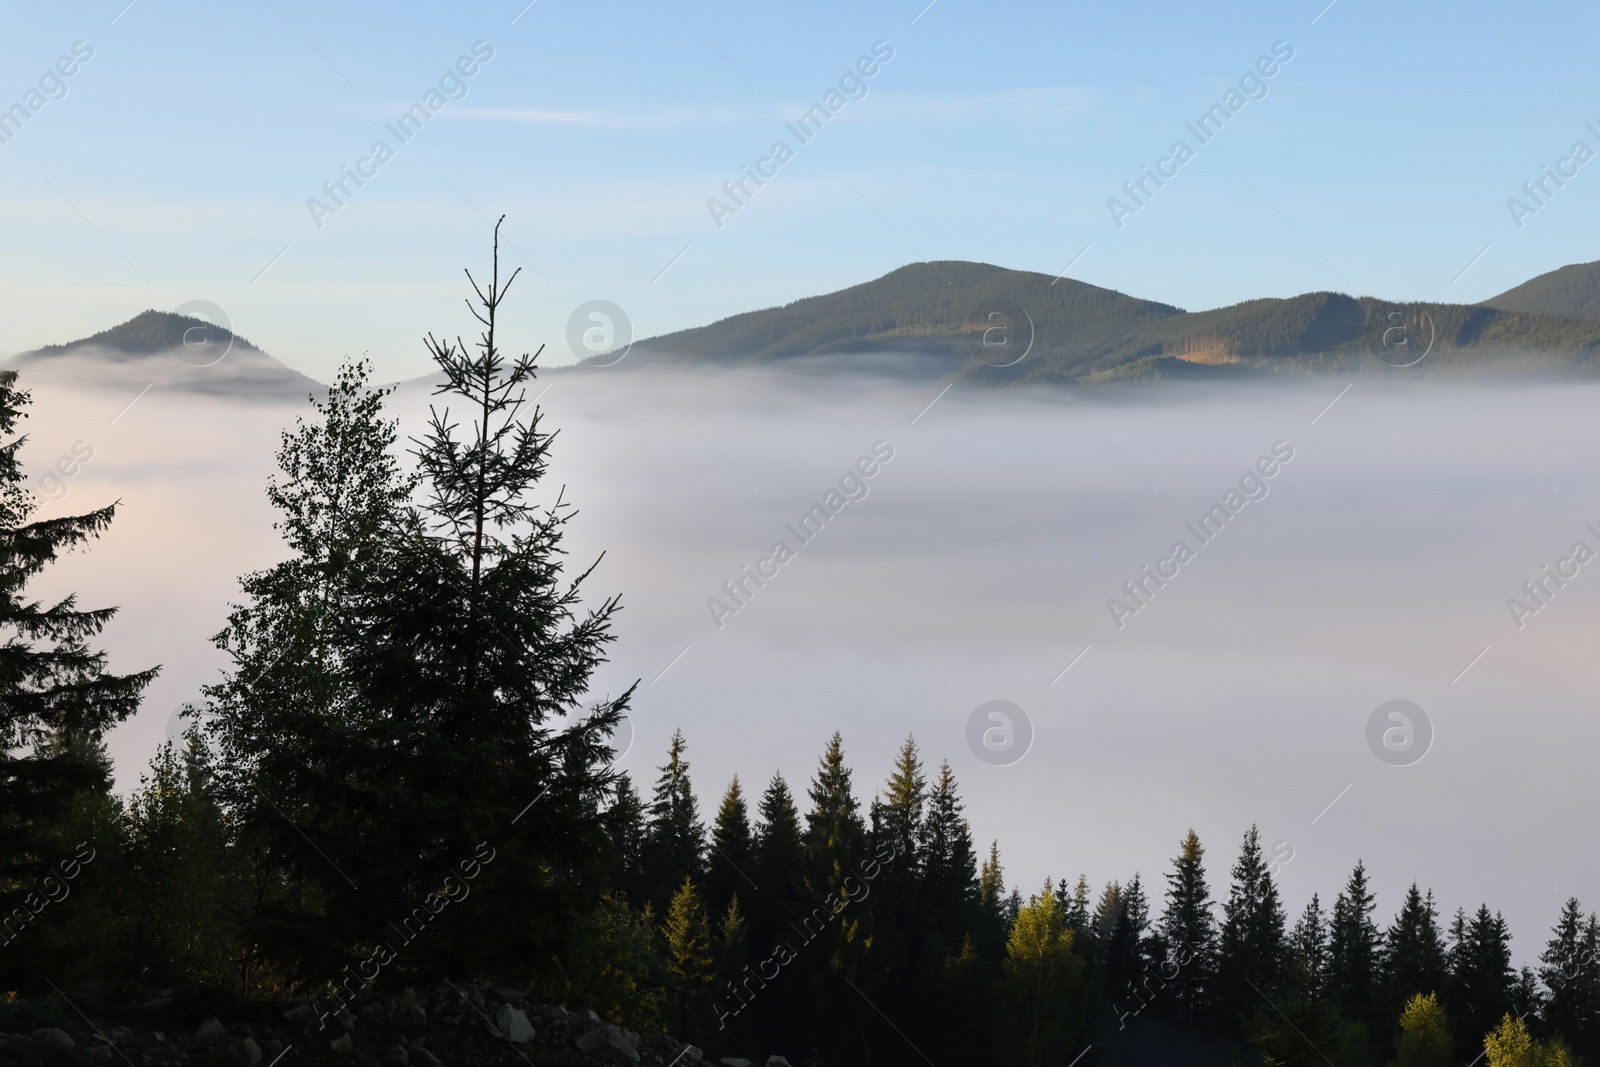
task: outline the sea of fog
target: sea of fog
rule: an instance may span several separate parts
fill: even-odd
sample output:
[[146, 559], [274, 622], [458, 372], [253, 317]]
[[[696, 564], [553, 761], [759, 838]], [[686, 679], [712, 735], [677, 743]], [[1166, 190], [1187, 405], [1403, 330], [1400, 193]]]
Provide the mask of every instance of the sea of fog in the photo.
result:
[[[914, 734], [930, 769], [952, 763], [979, 844], [998, 838], [1008, 883], [1031, 892], [1049, 875], [1102, 882], [1140, 874], [1159, 891], [1181, 834], [1193, 826], [1204, 841], [1214, 891], [1222, 894], [1243, 831], [1257, 822], [1293, 912], [1319, 891], [1327, 903], [1360, 858], [1372, 873], [1384, 922], [1412, 880], [1435, 889], [1446, 912], [1487, 901], [1511, 920], [1519, 960], [1534, 957], [1565, 897], [1600, 907], [1600, 853], [1583, 846], [1600, 785], [1595, 774], [1600, 572], [1573, 554], [1576, 541], [1600, 552], [1600, 422], [1600, 387], [1435, 382], [1406, 388], [1366, 380], [1113, 393], [1049, 388], [992, 393], [860, 376], [582, 369], [546, 374], [539, 402], [559, 434], [549, 483], [579, 507], [568, 545], [575, 567], [606, 554], [591, 579], [593, 594], [623, 594], [613, 659], [595, 681], [600, 694], [640, 681], [621, 765], [648, 791], [673, 730], [683, 729], [704, 818], [736, 773], [753, 797], [779, 771], [801, 793], [830, 734], [841, 731], [863, 806], [883, 782], [899, 744]], [[24, 457], [51, 515], [120, 499], [119, 519], [99, 544], [52, 569], [36, 595], [77, 590], [85, 604], [123, 606], [108, 632], [116, 668], [164, 665], [142, 711], [111, 736], [120, 789], [132, 788], [180, 706], [224, 665], [207, 640], [221, 626], [239, 574], [280, 558], [263, 490], [278, 432], [303, 409], [253, 395], [237, 401], [152, 389], [128, 408], [128, 391], [38, 387]], [[1374, 711], [1391, 699], [1414, 702], [1408, 734], [1370, 732]], [[419, 432], [429, 396], [412, 385], [393, 399], [407, 433]], [[93, 452], [59, 483], [39, 478], [74, 448]], [[1009, 750], [1002, 721], [973, 713], [995, 699], [1013, 704]], [[1558, 588], [1545, 566], [1569, 572]], [[1543, 579], [1541, 602], [1523, 591]]]

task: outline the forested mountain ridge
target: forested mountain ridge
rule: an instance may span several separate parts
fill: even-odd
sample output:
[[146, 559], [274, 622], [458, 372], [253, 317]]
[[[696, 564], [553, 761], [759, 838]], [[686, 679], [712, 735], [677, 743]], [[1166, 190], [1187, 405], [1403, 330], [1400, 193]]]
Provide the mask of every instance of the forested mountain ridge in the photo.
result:
[[799, 358], [894, 353], [923, 356], [905, 363], [913, 371], [956, 373], [993, 386], [1047, 380], [1095, 382], [1172, 378], [1221, 378], [1268, 373], [1431, 371], [1440, 368], [1555, 373], [1583, 377], [1600, 375], [1600, 322], [1544, 310], [1560, 302], [1553, 298], [1516, 307], [1500, 304], [1400, 303], [1327, 291], [1259, 299], [1197, 313], [1066, 278], [978, 263], [941, 261], [908, 265], [867, 283], [637, 342], [632, 364], [796, 365]]

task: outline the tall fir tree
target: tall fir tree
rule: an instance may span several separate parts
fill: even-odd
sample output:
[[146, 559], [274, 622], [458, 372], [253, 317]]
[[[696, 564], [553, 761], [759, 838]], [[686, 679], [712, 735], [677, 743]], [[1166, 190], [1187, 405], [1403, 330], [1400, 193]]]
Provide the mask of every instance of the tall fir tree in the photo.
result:
[[644, 845], [645, 813], [643, 801], [627, 772], [619, 772], [616, 780], [609, 820], [613, 859], [612, 879], [615, 887], [634, 907], [644, 906], [649, 900], [644, 867]]
[[574, 512], [561, 494], [539, 495], [554, 437], [525, 398], [536, 356], [505, 357], [498, 336], [501, 308], [513, 280], [499, 276], [497, 226], [490, 278], [467, 304], [483, 328], [475, 347], [429, 336], [426, 345], [443, 379], [434, 392], [465, 407], [466, 427], [436, 406], [415, 449], [422, 496], [414, 508], [391, 449], [395, 432], [361, 374], [342, 377], [320, 410], [321, 423], [291, 432], [279, 454], [288, 482], [276, 490], [294, 566], [245, 580], [249, 603], [237, 610], [218, 641], [236, 660], [228, 679], [208, 693], [219, 714], [223, 757], [244, 757], [243, 821], [311, 892], [261, 909], [252, 934], [305, 983], [343, 973], [348, 996], [369, 984], [350, 977], [383, 958], [382, 979], [479, 972], [525, 975], [553, 969], [604, 890], [610, 854], [606, 801], [614, 790], [608, 741], [633, 692], [587, 704], [592, 673], [605, 659], [616, 598], [585, 605], [586, 571], [564, 575], [563, 533]]
[[1415, 995], [1445, 993], [1444, 943], [1438, 924], [1438, 913], [1431, 890], [1424, 895], [1413, 882], [1393, 923], [1384, 935], [1382, 955], [1382, 986], [1386, 1017], [1397, 1020]]
[[1372, 917], [1376, 902], [1369, 888], [1364, 865], [1358, 861], [1344, 888], [1336, 898], [1330, 918], [1327, 976], [1328, 990], [1335, 1005], [1350, 1019], [1367, 1024], [1370, 1033], [1374, 1027], [1386, 1027], [1394, 1021], [1379, 1015], [1376, 995], [1380, 981], [1378, 932]]
[[[925, 914], [926, 899], [923, 890], [924, 857], [920, 849], [928, 794], [926, 778], [915, 740], [908, 736], [900, 749], [882, 792], [871, 804], [870, 854], [893, 857], [876, 869], [870, 888], [871, 942], [870, 959], [859, 985], [888, 1017], [906, 1019], [921, 1015], [926, 990], [915, 980], [926, 972], [926, 958], [941, 947], [929, 937]], [[886, 1048], [893, 1029], [879, 1022], [873, 1026], [879, 1044]]]
[[[106, 654], [90, 647], [118, 610], [114, 607], [79, 609], [76, 594], [60, 594], [43, 572], [61, 556], [99, 537], [113, 521], [117, 503], [78, 515], [33, 520], [37, 501], [27, 488], [19, 453], [28, 438], [16, 432], [31, 397], [17, 387], [18, 371], [0, 370], [0, 636], [0, 896], [0, 915], [41, 913], [44, 878], [59, 878], [58, 865], [73, 860], [79, 842], [66, 840], [65, 831], [73, 807], [109, 798], [111, 776], [99, 742], [107, 730], [131, 716], [159, 667], [123, 676], [108, 672]], [[38, 940], [26, 938], [0, 955], [0, 987], [18, 990], [41, 988], [46, 971]], [[74, 969], [81, 945], [57, 941], [48, 973], [62, 974]], [[28, 588], [37, 577], [51, 594], [45, 601], [33, 599]]]
[[1471, 1058], [1481, 1050], [1484, 1036], [1496, 1027], [1502, 1018], [1515, 1010], [1514, 999], [1516, 976], [1511, 964], [1510, 934], [1502, 916], [1491, 912], [1485, 903], [1469, 918], [1459, 909], [1452, 925], [1446, 961], [1450, 977], [1450, 997], [1459, 1053]]
[[706, 862], [706, 897], [708, 909], [715, 915], [723, 915], [735, 895], [741, 894], [748, 898], [755, 885], [751, 873], [754, 843], [747, 802], [739, 778], [735, 775], [725, 792], [714, 819]]
[[1103, 955], [1104, 981], [1107, 997], [1119, 1014], [1127, 1012], [1137, 1013], [1162, 996], [1165, 983], [1158, 966], [1157, 951], [1150, 927], [1149, 905], [1138, 872], [1118, 890], [1109, 934]]
[[687, 744], [680, 729], [675, 731], [670, 742], [667, 762], [660, 767], [652, 798], [648, 806], [643, 848], [645, 877], [651, 902], [663, 914], [686, 877], [701, 884], [705, 873], [705, 829], [701, 822], [685, 756]]
[[1027, 898], [1009, 932], [1001, 993], [1004, 1023], [1001, 1046], [1004, 1062], [1040, 1067], [1065, 1067], [1074, 1055], [1090, 1009], [1084, 962], [1064, 921], [1064, 916], [1047, 880], [1042, 892]]
[[718, 972], [718, 946], [714, 943], [711, 924], [701, 895], [693, 880], [686, 876], [672, 896], [662, 929], [665, 946], [668, 983], [667, 1016], [670, 1029], [691, 1039], [703, 1039], [711, 1031], [710, 998]]
[[978, 875], [976, 854], [955, 777], [948, 762], [944, 762], [929, 795], [917, 845], [920, 865], [924, 919], [929, 937], [944, 953], [957, 952], [976, 926], [978, 902]]
[[1545, 989], [1542, 1019], [1549, 1031], [1579, 1053], [1591, 1054], [1596, 1045], [1597, 1027], [1600, 1023], [1600, 960], [1596, 959], [1596, 919], [1592, 913], [1586, 919], [1576, 898], [1569, 898], [1563, 906], [1540, 959], [1539, 977]]
[[[751, 957], [758, 972], [762, 962], [773, 958], [780, 945], [791, 947], [796, 935], [792, 924], [800, 914], [806, 897], [803, 835], [794, 796], [781, 774], [774, 774], [758, 803], [753, 879], [756, 883], [748, 913], [748, 935]], [[740, 1021], [762, 1037], [767, 1049], [808, 1051], [809, 1029], [806, 1024], [806, 990], [796, 974], [785, 972], [756, 1000], [751, 1011], [740, 1015]]]
[[1175, 973], [1161, 1001], [1164, 1013], [1189, 1024], [1201, 1024], [1212, 1020], [1214, 1010], [1217, 934], [1203, 863], [1204, 849], [1192, 828], [1181, 842], [1180, 851], [1167, 878], [1166, 906], [1161, 923], [1166, 971]]
[[1258, 829], [1253, 824], [1244, 836], [1239, 858], [1233, 868], [1229, 897], [1224, 906], [1224, 920], [1220, 931], [1217, 990], [1228, 1024], [1241, 1029], [1255, 1011], [1262, 995], [1279, 987], [1284, 959], [1285, 919], [1275, 882], [1262, 854]]
[[978, 892], [978, 921], [974, 941], [980, 959], [996, 966], [1003, 957], [1009, 930], [1003, 867], [997, 841], [992, 839], [988, 857], [980, 866]]

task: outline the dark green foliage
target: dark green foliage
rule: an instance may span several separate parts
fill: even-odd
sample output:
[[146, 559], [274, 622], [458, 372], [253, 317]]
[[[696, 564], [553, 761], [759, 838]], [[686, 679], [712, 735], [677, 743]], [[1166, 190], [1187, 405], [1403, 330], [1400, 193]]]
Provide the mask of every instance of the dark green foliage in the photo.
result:
[[1450, 979], [1450, 1001], [1459, 1053], [1465, 1052], [1469, 1058], [1476, 1053], [1484, 1036], [1493, 1030], [1508, 1012], [1513, 1012], [1516, 976], [1511, 966], [1510, 934], [1502, 916], [1482, 905], [1470, 919], [1459, 909], [1451, 926], [1447, 963]]
[[724, 913], [733, 897], [741, 893], [747, 900], [755, 886], [749, 872], [753, 865], [754, 842], [746, 800], [739, 778], [735, 774], [717, 811], [711, 834], [710, 849], [706, 857], [706, 895], [708, 907], [716, 915]]
[[1208, 1023], [1215, 1013], [1217, 932], [1211, 909], [1211, 898], [1203, 865], [1204, 850], [1196, 834], [1191, 829], [1181, 843], [1181, 849], [1167, 878], [1166, 909], [1160, 922], [1166, 970], [1174, 974], [1160, 1002], [1162, 1014], [1192, 1025]]
[[1593, 1055], [1600, 1043], [1600, 960], [1596, 959], [1600, 946], [1600, 934], [1594, 914], [1584, 917], [1577, 899], [1570, 897], [1563, 907], [1540, 959], [1539, 977], [1548, 993], [1541, 1014], [1545, 1026], [1572, 1048], [1586, 1055]]
[[1221, 1004], [1228, 1005], [1229, 1025], [1242, 1028], [1258, 1006], [1263, 991], [1275, 990], [1281, 985], [1284, 956], [1285, 919], [1275, 883], [1263, 857], [1257, 828], [1253, 825], [1245, 834], [1239, 858], [1231, 872], [1232, 881], [1219, 940], [1217, 991]]
[[643, 846], [644, 881], [650, 902], [663, 914], [686, 877], [700, 883], [705, 875], [705, 831], [698, 814], [698, 806], [689, 776], [689, 764], [685, 758], [686, 744], [681, 731], [675, 731], [670, 744], [667, 762], [661, 768], [647, 812]]
[[1482, 302], [1486, 306], [1500, 309], [1557, 316], [1565, 318], [1595, 320], [1600, 319], [1600, 261], [1565, 266], [1538, 276]]
[[[74, 972], [80, 963], [79, 947], [59, 938], [47, 957], [44, 940], [23, 936], [58, 894], [62, 862], [71, 862], [80, 842], [69, 840], [73, 818], [109, 796], [109, 766], [99, 745], [106, 731], [132, 714], [157, 668], [124, 676], [108, 673], [106, 654], [89, 647], [116, 612], [116, 608], [80, 609], [75, 594], [59, 595], [43, 575], [52, 562], [102, 534], [114, 518], [115, 503], [85, 514], [30, 521], [36, 504], [25, 484], [19, 453], [27, 438], [16, 431], [31, 397], [17, 388], [17, 371], [0, 371], [0, 636], [0, 899], [4, 943], [12, 948], [0, 955], [0, 989], [41, 989], [46, 958], [55, 974]], [[55, 594], [50, 602], [33, 601], [25, 592], [37, 577]]]
[[1431, 890], [1424, 896], [1413, 882], [1393, 924], [1384, 936], [1383, 957], [1384, 1017], [1397, 1020], [1415, 995], [1444, 994], [1446, 980], [1443, 941]]
[[1336, 897], [1329, 926], [1327, 991], [1334, 1005], [1351, 1020], [1386, 1026], [1393, 1020], [1375, 1017], [1374, 1003], [1379, 981], [1378, 965], [1379, 959], [1378, 931], [1372, 919], [1375, 902], [1368, 885], [1364, 865], [1358, 861], [1343, 891]]

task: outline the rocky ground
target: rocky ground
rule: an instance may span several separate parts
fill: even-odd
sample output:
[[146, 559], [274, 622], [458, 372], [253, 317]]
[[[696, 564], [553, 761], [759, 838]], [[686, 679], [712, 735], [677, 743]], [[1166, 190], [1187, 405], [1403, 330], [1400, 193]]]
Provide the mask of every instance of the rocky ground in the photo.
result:
[[[701, 1050], [664, 1034], [644, 1035], [603, 1023], [591, 1012], [575, 1012], [557, 1005], [530, 1005], [522, 991], [508, 986], [485, 988], [447, 983], [421, 992], [409, 988], [395, 997], [365, 999], [320, 1027], [318, 1013], [310, 1004], [262, 1004], [213, 993], [161, 994], [138, 1003], [114, 1004], [86, 996], [0, 1004], [0, 1065], [126, 1064], [130, 1067], [292, 1067], [319, 1064], [431, 1067], [484, 1064], [539, 1067], [710, 1067]], [[724, 1067], [756, 1067], [760, 1060], [722, 1059]], [[764, 1067], [789, 1067], [781, 1057], [767, 1057]]]

